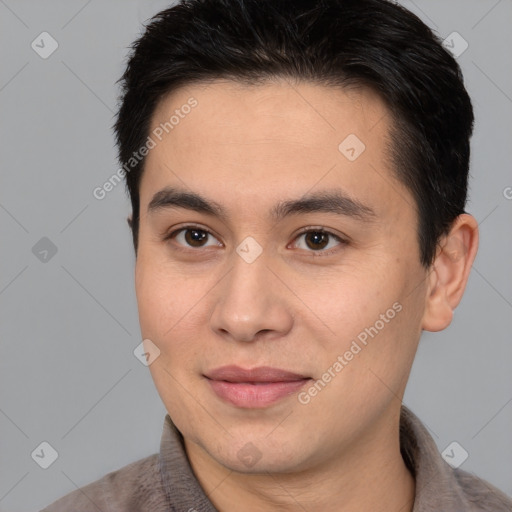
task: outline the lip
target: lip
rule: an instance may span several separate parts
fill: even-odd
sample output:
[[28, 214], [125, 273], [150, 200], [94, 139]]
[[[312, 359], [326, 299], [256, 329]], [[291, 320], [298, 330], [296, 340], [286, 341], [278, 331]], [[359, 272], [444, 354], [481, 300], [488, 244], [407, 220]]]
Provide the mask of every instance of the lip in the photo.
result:
[[306, 376], [281, 369], [269, 367], [259, 367], [251, 369], [244, 369], [240, 367], [231, 365], [218, 368], [211, 371], [204, 375], [207, 379], [214, 393], [223, 400], [233, 405], [243, 408], [265, 408], [296, 392], [312, 379]]

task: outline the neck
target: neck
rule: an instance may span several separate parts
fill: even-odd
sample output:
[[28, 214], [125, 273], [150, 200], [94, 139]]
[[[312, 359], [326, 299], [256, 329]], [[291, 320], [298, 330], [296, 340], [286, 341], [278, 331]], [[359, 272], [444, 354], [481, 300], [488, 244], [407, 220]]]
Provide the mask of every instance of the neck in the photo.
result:
[[284, 512], [318, 512], [328, 510], [340, 512], [351, 512], [371, 510], [377, 512], [396, 510], [411, 512], [413, 508], [415, 489], [415, 483], [402, 458], [400, 451], [398, 412], [391, 421], [385, 419], [368, 433], [360, 435], [349, 449], [325, 459], [301, 472], [247, 474], [232, 471], [218, 463], [200, 446], [185, 439], [185, 446], [193, 471], [218, 512], [258, 512], [262, 510], [274, 510]]

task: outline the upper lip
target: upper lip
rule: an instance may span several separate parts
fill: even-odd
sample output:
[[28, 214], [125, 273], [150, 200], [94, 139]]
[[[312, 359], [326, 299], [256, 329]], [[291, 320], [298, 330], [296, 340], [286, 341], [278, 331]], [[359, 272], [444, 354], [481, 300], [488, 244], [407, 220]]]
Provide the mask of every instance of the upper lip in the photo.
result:
[[217, 368], [205, 374], [208, 379], [238, 383], [261, 382], [285, 382], [301, 380], [309, 378], [309, 377], [282, 369], [263, 366], [250, 369], [245, 369], [234, 365], [230, 365]]

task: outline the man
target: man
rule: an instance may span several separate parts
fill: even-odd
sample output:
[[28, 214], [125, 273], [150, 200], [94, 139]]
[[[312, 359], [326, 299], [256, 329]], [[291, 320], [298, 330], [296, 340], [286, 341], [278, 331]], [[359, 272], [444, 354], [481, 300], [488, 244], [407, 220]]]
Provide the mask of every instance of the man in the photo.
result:
[[152, 378], [167, 410], [160, 453], [127, 466], [53, 503], [46, 511], [312, 511], [511, 511], [512, 501], [489, 483], [445, 463], [424, 426], [401, 402], [422, 331], [446, 329], [463, 294], [478, 245], [477, 222], [465, 209], [473, 111], [457, 64], [421, 20], [399, 6], [383, 0], [319, 0], [313, 1], [189, 0], [158, 14], [135, 45], [122, 81], [123, 93], [115, 130], [133, 209], [130, 222], [137, 259], [135, 281], [141, 329]]

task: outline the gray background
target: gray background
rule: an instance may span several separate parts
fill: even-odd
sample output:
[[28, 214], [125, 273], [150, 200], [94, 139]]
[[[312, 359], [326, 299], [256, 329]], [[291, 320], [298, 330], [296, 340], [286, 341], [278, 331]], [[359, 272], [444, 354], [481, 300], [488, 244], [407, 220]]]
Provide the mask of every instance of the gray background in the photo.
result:
[[[135, 358], [132, 351], [141, 342], [133, 284], [134, 259], [126, 218], [130, 211], [122, 184], [99, 202], [91, 193], [118, 169], [111, 129], [118, 91], [115, 82], [122, 73], [128, 46], [142, 30], [141, 22], [168, 4], [164, 1], [90, 0], [0, 0], [0, 120], [1, 162], [0, 217], [2, 240], [0, 287], [0, 511], [35, 511], [61, 496], [112, 471], [158, 450], [165, 410], [153, 386], [148, 369]], [[462, 468], [485, 478], [512, 495], [512, 387], [510, 364], [512, 354], [511, 201], [506, 191], [512, 186], [512, 73], [510, 68], [512, 0], [403, 1], [443, 38], [457, 30], [470, 45], [459, 58], [478, 119], [473, 140], [471, 192], [468, 208], [480, 223], [481, 245], [464, 297], [447, 331], [423, 336], [404, 402], [427, 424], [441, 452], [454, 439], [470, 453]], [[46, 471], [38, 466], [30, 455], [43, 440], [49, 442], [60, 454]], [[42, 31], [48, 31], [60, 46], [48, 59], [42, 59], [30, 46]], [[50, 238], [58, 252], [43, 263], [31, 250], [42, 237]]]

